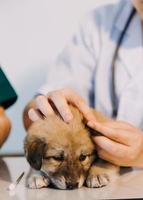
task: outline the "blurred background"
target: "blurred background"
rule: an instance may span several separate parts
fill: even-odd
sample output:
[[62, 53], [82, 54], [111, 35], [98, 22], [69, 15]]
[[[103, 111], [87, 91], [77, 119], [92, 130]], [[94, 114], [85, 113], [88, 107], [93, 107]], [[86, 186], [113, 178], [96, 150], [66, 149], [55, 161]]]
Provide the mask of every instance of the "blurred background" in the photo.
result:
[[[23, 140], [26, 133], [25, 132], [22, 123], [22, 111], [27, 103], [34, 95], [39, 88], [44, 84], [46, 76], [48, 65], [58, 54], [62, 49], [73, 33], [77, 25], [77, 23], [84, 14], [95, 7], [100, 5], [108, 0], [4, 0], [0, 0], [0, 64], [16, 91], [19, 98], [15, 105], [8, 109], [7, 112], [13, 124], [12, 130], [10, 136], [5, 144], [0, 151], [0, 154], [19, 154], [23, 153]], [[108, 1], [116, 1], [114, 0], [110, 0]]]

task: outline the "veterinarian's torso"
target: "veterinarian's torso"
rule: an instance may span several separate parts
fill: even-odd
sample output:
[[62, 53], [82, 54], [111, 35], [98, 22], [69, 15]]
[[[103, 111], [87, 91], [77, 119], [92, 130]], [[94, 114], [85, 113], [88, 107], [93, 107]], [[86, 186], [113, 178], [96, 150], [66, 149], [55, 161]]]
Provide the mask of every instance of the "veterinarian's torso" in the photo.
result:
[[[111, 64], [119, 36], [125, 25], [127, 18], [128, 18], [132, 8], [132, 4], [130, 0], [121, 0], [113, 4], [109, 4], [102, 7], [98, 8], [89, 14], [81, 25], [78, 32], [67, 46], [54, 64], [47, 71], [48, 75], [46, 84], [41, 88], [40, 92], [45, 94], [50, 90], [57, 89], [62, 87], [69, 86], [75, 89], [93, 106], [98, 110], [109, 116], [112, 116], [112, 106], [111, 97], [112, 93], [111, 88]], [[121, 46], [119, 50], [118, 57], [116, 61], [116, 82], [115, 80], [117, 98], [118, 112], [117, 118], [123, 120], [130, 122], [139, 127], [143, 128], [143, 54], [143, 33], [141, 25], [141, 20], [137, 14], [133, 19], [125, 35]]]

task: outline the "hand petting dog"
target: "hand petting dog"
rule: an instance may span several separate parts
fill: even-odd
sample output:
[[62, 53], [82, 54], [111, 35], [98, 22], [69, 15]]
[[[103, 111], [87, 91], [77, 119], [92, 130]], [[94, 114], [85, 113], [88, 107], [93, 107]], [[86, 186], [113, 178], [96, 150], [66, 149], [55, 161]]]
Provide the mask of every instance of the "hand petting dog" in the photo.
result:
[[101, 133], [103, 135], [92, 138], [98, 147], [98, 149], [97, 149], [99, 157], [114, 164], [121, 166], [143, 167], [143, 132], [130, 124], [125, 122], [119, 121], [109, 121], [104, 123], [100, 123], [96, 121], [88, 121], [88, 126]]
[[71, 89], [60, 89], [62, 90], [58, 90], [50, 92], [45, 96], [41, 95], [36, 97], [35, 102], [35, 109], [32, 108], [28, 111], [30, 119], [33, 121], [35, 121], [40, 118], [39, 113], [37, 110], [37, 109], [46, 116], [49, 115], [53, 115], [54, 113], [54, 111], [51, 105], [51, 101], [53, 103], [65, 122], [69, 122], [72, 120], [73, 116], [68, 105], [68, 103], [70, 103], [79, 109], [79, 110], [83, 115], [87, 121], [95, 119], [95, 117], [92, 112], [91, 110], [83, 98], [79, 96], [76, 92]]
[[73, 116], [69, 108], [68, 103], [75, 105], [83, 115], [87, 121], [87, 125], [95, 130], [100, 132], [103, 135], [92, 138], [98, 147], [98, 151], [99, 157], [108, 161], [115, 164], [122, 166], [130, 166], [143, 167], [143, 132], [137, 128], [136, 128], [128, 123], [119, 121], [114, 121], [112, 120], [105, 123], [101, 123], [97, 121], [91, 110], [86, 103], [76, 92], [71, 89], [66, 88], [48, 93], [47, 96], [38, 96], [35, 100], [35, 106], [28, 110], [30, 108], [27, 108], [30, 120], [35, 121], [40, 118], [38, 110], [46, 116], [48, 115], [52, 115], [54, 112], [50, 103], [51, 101], [55, 105], [65, 122], [70, 122]]

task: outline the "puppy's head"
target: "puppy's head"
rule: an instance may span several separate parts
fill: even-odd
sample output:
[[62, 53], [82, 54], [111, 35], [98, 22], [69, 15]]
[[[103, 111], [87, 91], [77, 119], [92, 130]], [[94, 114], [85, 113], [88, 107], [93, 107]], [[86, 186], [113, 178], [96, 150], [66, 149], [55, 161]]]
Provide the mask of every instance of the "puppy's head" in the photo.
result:
[[28, 161], [32, 167], [38, 170], [45, 172], [48, 177], [53, 185], [57, 188], [62, 189], [71, 189], [78, 188], [82, 186], [86, 178], [89, 169], [94, 160], [95, 154], [94, 150], [95, 148], [89, 136], [88, 131], [84, 126], [81, 118], [75, 119], [71, 124], [67, 124], [61, 119], [57, 116], [49, 117], [45, 120], [41, 120], [36, 122], [30, 127], [29, 132], [25, 140], [25, 153]]

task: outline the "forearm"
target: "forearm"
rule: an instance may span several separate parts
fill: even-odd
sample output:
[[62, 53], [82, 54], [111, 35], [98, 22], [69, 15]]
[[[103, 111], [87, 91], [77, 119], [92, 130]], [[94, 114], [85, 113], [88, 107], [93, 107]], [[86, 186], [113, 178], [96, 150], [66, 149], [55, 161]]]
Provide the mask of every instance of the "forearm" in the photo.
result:
[[9, 119], [6, 115], [4, 110], [1, 106], [0, 109], [0, 148], [2, 145], [6, 140], [10, 132], [11, 127], [11, 123]]

